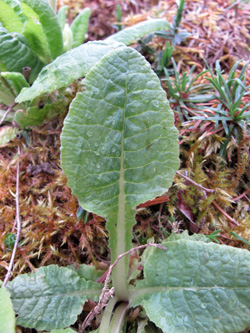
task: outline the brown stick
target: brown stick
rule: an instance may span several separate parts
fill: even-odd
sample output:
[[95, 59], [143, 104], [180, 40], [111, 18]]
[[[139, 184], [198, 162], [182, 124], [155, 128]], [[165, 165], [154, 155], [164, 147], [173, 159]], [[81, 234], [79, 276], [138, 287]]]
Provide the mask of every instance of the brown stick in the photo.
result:
[[[6, 285], [10, 278], [12, 274], [11, 272], [13, 267], [15, 256], [17, 249], [21, 233], [21, 221], [20, 217], [19, 200], [19, 181], [20, 167], [18, 158], [17, 156], [17, 161], [16, 180], [16, 192], [15, 196], [16, 206], [16, 213], [15, 222], [17, 226], [17, 230], [16, 237], [14, 245], [10, 262], [7, 273], [3, 282], [2, 287], [6, 286]], [[20, 156], [20, 148], [18, 145], [18, 156]]]
[[212, 202], [215, 207], [224, 215], [228, 218], [229, 221], [230, 219], [230, 222], [238, 226], [239, 226], [238, 222], [227, 214], [214, 200], [213, 202]]
[[176, 174], [177, 174], [181, 177], [185, 179], [185, 180], [189, 182], [195, 186], [209, 193], [214, 193], [215, 191], [211, 189], [208, 189], [197, 183], [188, 177], [184, 175], [177, 171], [176, 170]]
[[164, 250], [167, 250], [167, 248], [159, 244], [147, 243], [149, 244], [139, 246], [131, 249], [123, 254], [119, 255], [112, 265], [108, 268], [104, 284], [101, 295], [100, 294], [99, 300], [96, 306], [88, 315], [85, 319], [82, 325], [77, 332], [82, 333], [87, 326], [89, 326], [90, 323], [98, 313], [100, 313], [103, 308], [107, 305], [109, 298], [114, 296], [115, 291], [113, 287], [110, 290], [108, 287], [108, 282], [109, 284], [111, 274], [113, 269], [120, 259], [124, 257], [125, 255], [130, 254], [140, 249], [144, 249], [149, 246], [153, 246]]
[[12, 103], [8, 108], [2, 117], [2, 119], [0, 121], [0, 126], [4, 121], [5, 119], [8, 114], [16, 104], [17, 103]]
[[246, 195], [250, 190], [250, 188], [248, 189], [243, 193], [239, 196], [232, 199], [234, 201], [236, 201], [240, 199]]

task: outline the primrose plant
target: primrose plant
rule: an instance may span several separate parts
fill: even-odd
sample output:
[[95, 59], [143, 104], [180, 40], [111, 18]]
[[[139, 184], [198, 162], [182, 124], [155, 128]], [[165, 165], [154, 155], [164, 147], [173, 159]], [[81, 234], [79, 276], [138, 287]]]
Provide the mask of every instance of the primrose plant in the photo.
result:
[[[169, 332], [239, 332], [250, 325], [250, 277], [249, 273], [250, 255], [248, 251], [216, 244], [203, 235], [173, 234], [157, 246], [149, 245], [144, 252], [136, 270], [129, 276], [129, 253], [132, 247], [132, 232], [136, 206], [165, 192], [171, 184], [179, 164], [178, 155], [178, 134], [174, 124], [174, 117], [158, 78], [144, 58], [135, 50], [121, 43], [123, 29], [118, 36], [121, 41], [91, 42], [79, 47], [77, 52], [72, 50], [58, 58], [42, 72], [31, 88], [21, 91], [16, 102], [23, 102], [72, 82], [77, 77], [85, 77], [83, 83], [85, 90], [77, 94], [70, 107], [61, 136], [61, 157], [63, 170], [68, 178], [68, 182], [82, 207], [106, 218], [112, 264], [116, 264], [104, 284], [97, 282], [103, 273], [83, 264], [76, 269], [72, 266], [60, 267], [55, 265], [39, 268], [35, 273], [20, 275], [6, 285], [16, 315], [16, 324], [23, 326], [48, 331], [67, 328], [75, 323], [88, 299], [98, 302], [97, 307], [89, 315], [85, 326], [80, 324], [79, 332], [83, 332], [86, 326], [95, 315], [102, 311], [102, 319], [98, 332], [127, 332], [127, 319], [133, 308], [138, 307], [138, 315], [133, 324], [133, 332], [161, 331]], [[72, 53], [75, 59], [72, 63]]]

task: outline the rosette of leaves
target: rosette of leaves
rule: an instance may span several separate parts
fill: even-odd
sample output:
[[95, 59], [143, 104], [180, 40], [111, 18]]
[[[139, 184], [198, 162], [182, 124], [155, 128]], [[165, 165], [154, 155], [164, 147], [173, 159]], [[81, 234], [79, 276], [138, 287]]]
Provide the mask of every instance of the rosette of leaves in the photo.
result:
[[[99, 59], [88, 56], [95, 44], [89, 43], [86, 47], [85, 61], [88, 65], [83, 83], [85, 90], [77, 94], [70, 107], [70, 111], [65, 121], [61, 139], [62, 145], [61, 152], [62, 166], [73, 192], [77, 195], [82, 208], [106, 217], [112, 263], [120, 255], [131, 248], [132, 228], [134, 223], [135, 207], [140, 203], [154, 198], [167, 190], [179, 165], [178, 156], [178, 133], [174, 126], [174, 117], [159, 80], [143, 57], [136, 51], [123, 45], [100, 44]], [[125, 328], [124, 324], [131, 308], [139, 306], [144, 308], [143, 324], [140, 315], [133, 325], [138, 330], [142, 325], [145, 329], [153, 323], [164, 332], [235, 332], [244, 330], [250, 323], [250, 278], [249, 273], [250, 255], [248, 251], [215, 244], [204, 236], [199, 235], [189, 236], [185, 233], [181, 235], [173, 234], [162, 243], [166, 249], [147, 248], [138, 267], [143, 267], [141, 278], [130, 285], [128, 258], [120, 260], [112, 273], [112, 285], [115, 293], [104, 311], [99, 332], [118, 332]], [[82, 310], [82, 306], [87, 299], [97, 300], [101, 292], [102, 285], [96, 282], [99, 275], [87, 265], [81, 271], [52, 265], [38, 269], [36, 273], [20, 275], [7, 285], [17, 317], [17, 324], [42, 330], [63, 329], [73, 324]], [[20, 101], [24, 96], [24, 92], [19, 95]], [[52, 73], [52, 83], [55, 77]]]

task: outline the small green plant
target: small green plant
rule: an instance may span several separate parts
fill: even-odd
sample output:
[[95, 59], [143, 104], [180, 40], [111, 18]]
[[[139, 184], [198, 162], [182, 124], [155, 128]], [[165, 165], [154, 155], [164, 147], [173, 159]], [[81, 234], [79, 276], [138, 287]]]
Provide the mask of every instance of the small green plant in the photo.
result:
[[[138, 314], [134, 322], [134, 329], [138, 332], [154, 323], [162, 332], [234, 332], [241, 331], [250, 325], [250, 279], [249, 275], [250, 255], [248, 251], [216, 244], [204, 235], [172, 234], [160, 244], [147, 244], [133, 248], [131, 241], [136, 206], [165, 192], [171, 184], [178, 165], [178, 134], [174, 124], [174, 117], [158, 78], [144, 58], [135, 50], [120, 43], [91, 42], [82, 47], [77, 60], [81, 63], [81, 67], [70, 66], [71, 53], [60, 56], [35, 82], [32, 87], [22, 91], [17, 98], [20, 103], [43, 92], [52, 91], [61, 85], [61, 76], [69, 83], [77, 70], [81, 78], [85, 70], [84, 91], [79, 92], [71, 104], [69, 113], [65, 120], [61, 140], [61, 153], [62, 167], [74, 194], [78, 197], [81, 208], [106, 217], [111, 255], [111, 265], [104, 277], [100, 279], [100, 273], [90, 266], [80, 265], [77, 269], [73, 267], [59, 267], [55, 265], [39, 268], [36, 273], [20, 275], [7, 284], [19, 325], [42, 330], [62, 329], [74, 324], [88, 299], [96, 301], [97, 305], [78, 329], [82, 333], [93, 318], [103, 310], [99, 333], [125, 331], [127, 319], [133, 308], [138, 307]], [[133, 261], [133, 273], [129, 276], [129, 253], [145, 249], [140, 261]], [[60, 65], [60, 71], [53, 71]]]
[[215, 93], [213, 93], [213, 99], [215, 102], [215, 107], [208, 107], [209, 114], [205, 113], [202, 111], [196, 111], [202, 115], [193, 116], [193, 119], [198, 119], [213, 122], [217, 130], [221, 125], [224, 130], [226, 136], [226, 140], [222, 146], [221, 151], [222, 156], [226, 156], [226, 148], [233, 134], [238, 141], [241, 139], [244, 128], [249, 126], [250, 115], [249, 104], [244, 102], [244, 97], [250, 94], [250, 86], [246, 86], [246, 77], [245, 73], [248, 63], [244, 65], [238, 77], [236, 77], [236, 70], [241, 61], [236, 62], [230, 71], [226, 79], [224, 78], [219, 61], [216, 62], [215, 71], [216, 75], [214, 75], [212, 69], [207, 64], [205, 60], [204, 60], [207, 66], [208, 71], [212, 77], [207, 77], [211, 84], [215, 88]]
[[177, 13], [175, 17], [173, 19], [173, 23], [171, 26], [169, 31], [162, 31], [156, 32], [156, 35], [171, 41], [172, 46], [179, 45], [188, 37], [191, 35], [185, 30], [187, 29], [179, 29], [183, 13], [185, 2], [185, 0], [180, 0], [178, 5], [177, 6]]
[[163, 72], [164, 68], [166, 68], [169, 66], [170, 62], [174, 49], [175, 45], [180, 45], [184, 40], [190, 36], [186, 29], [180, 29], [180, 25], [183, 13], [185, 2], [185, 0], [180, 0], [178, 5], [177, 3], [177, 12], [175, 17], [173, 17], [173, 23], [168, 30], [169, 31], [160, 31], [155, 33], [155, 35], [168, 40], [164, 50], [159, 52], [156, 56], [155, 63], [156, 61], [156, 71], [159, 75]]
[[13, 248], [15, 241], [15, 237], [16, 239], [14, 232], [13, 234], [9, 233], [8, 232], [4, 241], [4, 243], [9, 251], [12, 247]]
[[[16, 104], [15, 99], [20, 92], [22, 88], [27, 88], [33, 83], [39, 73], [43, 76], [45, 71], [50, 70], [50, 66], [44, 66], [51, 63], [57, 57], [68, 51], [76, 49], [83, 43], [87, 31], [90, 14], [90, 9], [86, 8], [75, 18], [70, 26], [66, 22], [66, 17], [68, 6], [62, 6], [57, 15], [52, 9], [46, 0], [25, 0], [17, 1], [1, 0], [0, 6], [0, 101], [11, 108], [5, 117], [5, 110], [0, 110], [1, 119], [10, 121], [14, 120], [23, 128], [39, 125], [54, 112], [58, 114], [55, 107], [56, 103], [58, 106], [57, 110], [65, 110], [65, 104], [67, 107], [67, 101], [63, 101], [65, 93], [57, 95], [52, 98], [38, 99], [24, 103]], [[111, 41], [122, 40], [126, 45], [150, 32], [163, 29], [167, 29], [170, 26], [166, 20], [157, 19], [143, 22], [107, 38]], [[67, 87], [68, 85], [62, 76], [62, 82], [61, 87]], [[70, 53], [73, 59], [75, 54], [79, 54], [78, 49], [76, 52]], [[77, 58], [77, 66], [80, 66], [80, 62]], [[76, 80], [80, 77], [77, 73]], [[37, 96], [41, 96], [39, 90]], [[15, 112], [19, 110], [18, 114]]]
[[[195, 65], [191, 68], [189, 72], [185, 72], [181, 75], [178, 70], [177, 65], [173, 57], [172, 62], [174, 70], [174, 78], [170, 77], [168, 69], [164, 68], [164, 72], [166, 77], [162, 79], [163, 83], [165, 80], [167, 87], [167, 94], [170, 102], [175, 104], [177, 109], [180, 106], [187, 106], [190, 108], [195, 109], [195, 104], [197, 103], [210, 101], [213, 97], [213, 95], [208, 93], [212, 92], [211, 91], [211, 87], [207, 84], [195, 84], [195, 82], [207, 71], [203, 71], [195, 76], [192, 75], [196, 67]], [[180, 119], [183, 121], [189, 119], [189, 114], [184, 107], [181, 112], [179, 112]]]
[[[44, 66], [52, 61], [64, 52], [76, 47], [83, 43], [87, 31], [90, 14], [90, 9], [86, 8], [74, 19], [70, 27], [66, 22], [66, 18], [67, 6], [61, 8], [57, 16], [46, 0], [28, 0], [14, 1], [2, 0], [0, 3], [0, 98], [1, 102], [11, 107], [5, 120], [15, 120], [21, 127], [36, 126], [42, 123], [48, 114], [52, 107], [51, 102], [46, 103], [51, 105], [41, 109], [39, 106], [39, 100], [32, 104], [28, 103], [21, 105], [16, 105], [14, 101], [22, 88], [30, 86]], [[26, 110], [15, 117], [15, 111], [21, 109]], [[1, 120], [6, 112], [0, 109]], [[33, 116], [35, 111], [38, 116]], [[56, 0], [52, 2], [56, 5]]]

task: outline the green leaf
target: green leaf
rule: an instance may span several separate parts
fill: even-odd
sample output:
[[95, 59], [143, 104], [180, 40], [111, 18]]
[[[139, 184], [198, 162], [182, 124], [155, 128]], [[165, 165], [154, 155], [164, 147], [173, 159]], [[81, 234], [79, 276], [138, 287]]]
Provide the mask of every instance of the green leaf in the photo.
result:
[[[84, 209], [105, 217], [110, 235], [110, 245], [112, 256], [112, 261], [131, 247], [131, 231], [134, 223], [135, 207], [139, 204], [160, 195], [168, 189], [172, 182], [175, 172], [179, 165], [177, 131], [174, 125], [174, 116], [158, 78], [142, 55], [133, 49], [126, 47], [114, 50], [102, 58], [87, 75], [83, 83], [87, 90], [78, 94], [71, 104], [69, 113], [65, 121], [61, 139], [61, 157], [63, 170], [68, 178], [69, 185]], [[127, 273], [118, 263], [116, 282], [120, 284], [114, 288], [119, 291], [126, 287]]]
[[0, 0], [0, 22], [4, 28], [8, 30], [8, 32], [15, 32], [22, 33], [24, 29], [24, 27], [23, 23], [17, 14], [11, 6], [9, 6], [8, 1], [6, 1]]
[[58, 20], [62, 30], [63, 30], [66, 22], [66, 17], [68, 9], [68, 6], [62, 6], [59, 10], [57, 16]]
[[133, 306], [142, 305], [151, 321], [152, 321], [165, 332], [240, 332], [250, 325], [250, 276], [249, 272], [250, 262], [250, 255], [248, 251], [222, 245], [190, 239], [184, 239], [164, 241], [163, 245], [167, 247], [167, 251], [150, 247], [144, 267], [144, 281], [140, 282], [131, 292], [130, 304]]
[[21, 3], [22, 13], [22, 15], [24, 15], [26, 21], [25, 22], [25, 29], [23, 33], [23, 34], [28, 41], [30, 46], [34, 53], [35, 53], [40, 57], [43, 62], [47, 63], [47, 62], [51, 57], [48, 43], [47, 42], [45, 33], [43, 32], [43, 28], [39, 20], [39, 16], [34, 10], [24, 3]]
[[20, 73], [16, 72], [1, 72], [1, 76], [5, 78], [9, 84], [11, 84], [12, 87], [16, 95], [18, 95], [23, 87], [29, 87], [29, 85], [26, 80], [24, 76]]
[[77, 273], [70, 269], [63, 267], [59, 267], [55, 265], [40, 268], [34, 273], [20, 275], [6, 285], [10, 292], [15, 312], [18, 313], [17, 324], [26, 327], [34, 328], [38, 330], [48, 330], [64, 328], [74, 324], [78, 316], [82, 311], [83, 305], [87, 299], [97, 300], [101, 292], [102, 285], [94, 282], [87, 281], [79, 276]]
[[35, 126], [42, 124], [51, 108], [51, 105], [47, 105], [42, 109], [37, 108], [39, 107], [31, 107], [24, 111], [22, 110], [18, 110], [15, 114], [15, 121], [23, 128], [25, 128]]
[[64, 52], [66, 52], [72, 49], [73, 39], [73, 35], [71, 30], [68, 24], [65, 24], [63, 31], [63, 38]]
[[15, 93], [11, 87], [9, 87], [9, 85], [7, 81], [0, 75], [0, 101], [5, 104], [9, 106], [10, 105], [15, 102], [15, 97], [16, 97]]
[[169, 30], [170, 26], [169, 22], [164, 19], [153, 19], [145, 21], [144, 21], [134, 25], [131, 27], [126, 28], [112, 35], [105, 39], [107, 41], [114, 41], [121, 42], [127, 45], [131, 44], [131, 43], [147, 34], [155, 31], [164, 30]]
[[71, 269], [77, 273], [78, 275], [86, 280], [97, 281], [104, 273], [104, 272], [100, 270], [96, 270], [94, 266], [90, 266], [85, 264], [82, 264], [78, 266], [77, 269], [72, 265], [71, 266], [67, 266], [67, 268]]
[[6, 288], [7, 287], [2, 287], [0, 290], [0, 327], [1, 333], [15, 333], [15, 314], [12, 307], [12, 304], [9, 293]]
[[56, 15], [52, 9], [49, 5], [46, 0], [38, 0], [40, 1], [32, 0], [21, 0], [21, 4], [24, 4], [28, 6], [37, 14], [42, 27], [43, 33], [45, 34], [49, 49], [51, 58], [54, 59], [58, 56], [62, 54], [63, 50], [63, 46], [62, 31]]
[[53, 92], [55, 90], [67, 86], [75, 80], [86, 75], [88, 73], [92, 66], [106, 54], [115, 48], [125, 46], [120, 43], [90, 42], [89, 42], [63, 54], [50, 64], [43, 68], [37, 79], [31, 87], [27, 89], [23, 89], [15, 101], [21, 102], [33, 99], [45, 93]]
[[30, 80], [32, 82], [38, 74], [44, 65], [39, 59], [33, 52], [29, 46], [28, 42], [22, 34], [16, 33], [8, 33], [4, 28], [0, 28], [1, 32], [0, 37], [0, 63], [4, 65], [6, 71], [17, 72], [22, 72], [24, 67], [32, 67], [31, 73]]
[[202, 241], [208, 243], [212, 241], [206, 237], [208, 236], [206, 236], [202, 234], [194, 234], [190, 236], [189, 235], [187, 230], [179, 234], [172, 232], [171, 234], [167, 239], [167, 241], [171, 241], [184, 240], [189, 239], [187, 240], [198, 241]]
[[76, 331], [70, 328], [65, 328], [67, 329], [56, 329], [51, 331], [51, 333], [76, 333]]
[[17, 134], [19, 130], [18, 128], [10, 126], [4, 126], [0, 128], [0, 147], [1, 147], [8, 143], [12, 140], [15, 139]]
[[92, 11], [88, 8], [85, 8], [73, 21], [70, 27], [72, 31], [73, 35], [73, 48], [74, 48], [80, 45], [84, 42], [85, 37], [88, 27], [89, 20], [91, 12]]

